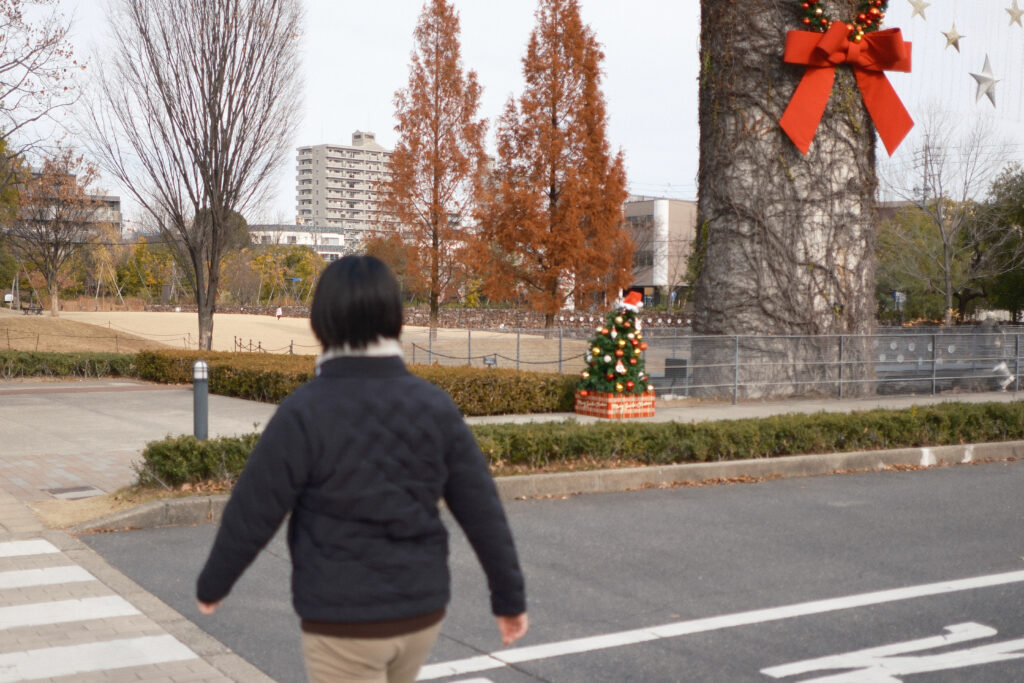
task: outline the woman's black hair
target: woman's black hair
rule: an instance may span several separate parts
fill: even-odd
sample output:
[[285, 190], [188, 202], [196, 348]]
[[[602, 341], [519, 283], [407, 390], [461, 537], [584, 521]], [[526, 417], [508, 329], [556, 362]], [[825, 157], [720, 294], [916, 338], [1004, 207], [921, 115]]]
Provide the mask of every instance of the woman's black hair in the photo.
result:
[[379, 339], [398, 339], [402, 328], [403, 315], [400, 288], [394, 276], [386, 264], [373, 256], [358, 256], [350, 255], [333, 262], [323, 271], [316, 289], [311, 308], [311, 322], [314, 333], [324, 348], [347, 346], [352, 349], [365, 349], [368, 344]]

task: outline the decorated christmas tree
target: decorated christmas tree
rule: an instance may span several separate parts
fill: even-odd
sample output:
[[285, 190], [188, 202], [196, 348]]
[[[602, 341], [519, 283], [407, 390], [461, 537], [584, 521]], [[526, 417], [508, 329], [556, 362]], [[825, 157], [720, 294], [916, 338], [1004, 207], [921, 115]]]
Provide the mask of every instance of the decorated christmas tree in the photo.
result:
[[590, 340], [586, 356], [587, 368], [583, 370], [577, 388], [579, 396], [586, 397], [591, 394], [638, 395], [654, 391], [645, 372], [643, 354], [647, 347], [643, 339], [641, 322], [637, 315], [642, 305], [642, 296], [637, 292], [631, 292], [607, 315], [605, 323]]

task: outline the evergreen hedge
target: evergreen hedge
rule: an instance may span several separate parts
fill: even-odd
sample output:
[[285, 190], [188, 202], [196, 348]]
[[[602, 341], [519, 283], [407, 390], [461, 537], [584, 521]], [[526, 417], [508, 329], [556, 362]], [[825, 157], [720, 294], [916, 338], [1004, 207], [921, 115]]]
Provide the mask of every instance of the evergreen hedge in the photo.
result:
[[[136, 356], [139, 378], [164, 383], [192, 383], [193, 363], [198, 359], [206, 360], [210, 367], [210, 391], [217, 394], [273, 403], [277, 403], [313, 376], [315, 356], [303, 356], [164, 350], [139, 352]], [[555, 373], [534, 373], [511, 370], [445, 366], [409, 365], [410, 372], [444, 389], [453, 399], [464, 415], [486, 415], [547, 412], [570, 412], [573, 408], [573, 388], [576, 378]]]
[[90, 378], [115, 376], [120, 377], [134, 377], [136, 373], [134, 356], [126, 354], [81, 352], [70, 353], [9, 351], [0, 351], [0, 378], [4, 380], [29, 377], [61, 377]]
[[[133, 377], [163, 384], [192, 384], [194, 361], [205, 360], [210, 366], [209, 386], [211, 393], [277, 404], [298, 387], [313, 377], [316, 357], [307, 356], [220, 352], [160, 350], [140, 352], [136, 354], [90, 353], [37, 353], [10, 351], [0, 352], [0, 379], [37, 376], [58, 377], [93, 377], [116, 376]], [[508, 369], [488, 369], [453, 366], [409, 365], [410, 372], [444, 389], [465, 415], [488, 415], [572, 411], [575, 377], [553, 373], [522, 372]]]
[[[782, 456], [1002, 441], [1024, 439], [1024, 402], [1007, 403], [946, 403], [903, 410], [877, 410], [848, 414], [835, 413], [797, 414], [757, 419], [729, 420], [697, 423], [605, 422], [586, 424], [575, 422], [473, 425], [471, 429], [492, 467], [511, 466], [531, 470], [560, 464], [631, 461], [653, 465], [776, 457]], [[163, 480], [198, 483], [211, 470], [205, 465], [191, 475], [189, 463], [199, 460], [192, 442], [172, 440], [150, 444], [143, 455], [145, 468]], [[239, 468], [225, 471], [226, 478], [234, 478], [241, 470], [245, 458], [230, 458]], [[237, 438], [240, 443], [255, 443], [255, 434]], [[221, 439], [217, 448], [227, 448], [231, 439]]]

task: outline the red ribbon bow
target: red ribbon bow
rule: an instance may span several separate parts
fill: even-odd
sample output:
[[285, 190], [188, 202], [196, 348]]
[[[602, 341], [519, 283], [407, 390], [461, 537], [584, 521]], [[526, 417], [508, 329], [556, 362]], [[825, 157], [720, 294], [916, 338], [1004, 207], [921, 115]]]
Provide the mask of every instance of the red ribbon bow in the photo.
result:
[[883, 72], [887, 70], [911, 72], [911, 43], [904, 41], [899, 28], [865, 34], [860, 42], [849, 41], [848, 37], [851, 27], [837, 20], [824, 34], [806, 31], [789, 31], [783, 58], [786, 63], [804, 65], [808, 67], [780, 121], [780, 125], [801, 152], [806, 155], [831, 95], [836, 65], [846, 63], [851, 65], [868, 112], [890, 157], [913, 126], [913, 121]]

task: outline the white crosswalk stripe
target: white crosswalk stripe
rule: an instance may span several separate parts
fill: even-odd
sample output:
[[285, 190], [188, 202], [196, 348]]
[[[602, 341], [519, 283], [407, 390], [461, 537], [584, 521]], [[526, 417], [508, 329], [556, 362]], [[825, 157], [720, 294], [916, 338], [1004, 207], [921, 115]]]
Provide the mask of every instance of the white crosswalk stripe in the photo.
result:
[[0, 590], [39, 586], [91, 581], [95, 580], [94, 576], [83, 568], [71, 565], [46, 568], [0, 572]]
[[4, 542], [0, 544], [0, 558], [9, 557], [14, 557], [30, 555], [55, 554], [60, 552], [60, 550], [47, 541], [42, 539], [31, 539], [33, 540]]
[[[92, 573], [75, 564], [61, 564], [60, 549], [43, 539], [0, 542], [0, 557], [4, 564], [0, 574], [0, 608], [0, 683], [46, 679], [62, 676], [73, 676], [126, 668], [165, 664], [197, 659], [198, 655], [171, 635], [165, 633], [153, 635], [153, 626], [133, 637], [127, 632], [123, 637], [86, 642], [54, 647], [18, 647], [19, 637], [32, 628], [127, 617], [141, 617], [141, 612], [126, 600], [105, 588]], [[93, 596], [74, 599], [44, 599], [54, 590], [65, 595], [89, 594]], [[22, 568], [28, 565], [50, 563], [57, 566]], [[40, 600], [24, 603], [24, 599], [36, 597]]]
[[46, 648], [0, 655], [0, 683], [64, 676], [136, 666], [186, 660], [197, 658], [193, 652], [171, 636], [166, 635], [123, 639], [63, 647]]

